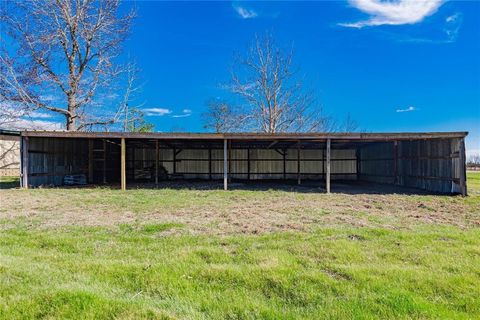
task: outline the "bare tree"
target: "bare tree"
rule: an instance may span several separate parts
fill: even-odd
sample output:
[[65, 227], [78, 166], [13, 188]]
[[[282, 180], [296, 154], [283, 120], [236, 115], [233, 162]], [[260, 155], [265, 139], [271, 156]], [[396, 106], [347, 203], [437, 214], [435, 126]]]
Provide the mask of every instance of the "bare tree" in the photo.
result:
[[469, 168], [471, 170], [479, 170], [480, 168], [480, 154], [476, 153], [478, 154], [473, 154], [469, 156], [467, 163], [467, 168]]
[[254, 43], [250, 48], [246, 56], [238, 56], [234, 64], [239, 67], [232, 72], [232, 83], [229, 87], [233, 92], [243, 98], [247, 103], [251, 117], [244, 119], [254, 123], [254, 127], [259, 131], [268, 133], [283, 132], [329, 131], [329, 118], [322, 115], [321, 109], [315, 105], [314, 95], [305, 88], [302, 81], [297, 78], [297, 71], [293, 64], [293, 52], [283, 50], [277, 46], [271, 34], [267, 34], [261, 37], [257, 36]]
[[119, 0], [32, 0], [28, 1], [8, 1], [2, 3], [0, 16], [3, 30], [7, 31], [9, 38], [16, 49], [14, 53], [3, 48], [0, 57], [3, 72], [0, 76], [0, 103], [16, 108], [24, 108], [28, 110], [43, 110], [64, 116], [66, 130], [82, 130], [98, 125], [108, 125], [118, 120], [120, 103], [113, 108], [103, 98], [118, 90], [117, 83], [125, 70], [121, 65], [115, 63], [120, 53], [121, 47], [128, 33], [134, 15], [132, 11], [123, 16], [118, 15]]
[[240, 131], [245, 130], [245, 118], [248, 118], [231, 104], [223, 100], [216, 99], [212, 99], [207, 102], [208, 111], [203, 114], [202, 116], [204, 120], [204, 128], [211, 130], [217, 133], [222, 133]]

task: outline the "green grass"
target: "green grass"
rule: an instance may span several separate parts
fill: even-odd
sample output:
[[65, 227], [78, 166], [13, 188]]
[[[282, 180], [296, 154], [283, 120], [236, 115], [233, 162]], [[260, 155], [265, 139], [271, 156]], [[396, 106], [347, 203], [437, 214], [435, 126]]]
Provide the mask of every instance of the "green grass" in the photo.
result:
[[412, 230], [358, 229], [319, 229], [309, 233], [285, 233], [250, 236], [213, 237], [205, 236], [174, 236], [160, 237], [151, 228], [107, 230], [100, 228], [68, 228], [61, 230], [30, 230], [25, 226], [19, 225], [1, 234], [0, 275], [0, 316], [5, 319], [26, 318], [210, 318], [219, 319], [260, 318], [264, 319], [343, 318], [474, 318], [480, 316], [480, 229], [463, 231], [452, 227], [417, 227]]
[[20, 181], [18, 176], [0, 176], [0, 189], [4, 189], [15, 188], [19, 187], [20, 184], [19, 183]]
[[467, 186], [469, 194], [471, 192], [474, 194], [479, 194], [480, 192], [480, 171], [475, 171], [477, 172], [471, 171], [467, 171]]
[[[387, 201], [401, 201], [405, 211], [416, 209], [415, 214], [434, 218], [447, 208], [446, 216], [460, 216], [458, 210], [472, 210], [470, 214], [452, 223], [409, 218], [400, 224], [377, 213], [376, 203], [368, 202], [369, 206], [356, 211], [350, 207], [335, 213], [322, 209], [322, 201], [361, 203], [365, 196], [296, 194], [280, 191], [257, 191], [141, 190], [74, 189], [2, 190], [0, 200], [15, 197], [19, 200], [2, 206], [0, 214], [0, 319], [337, 319], [480, 319], [480, 220], [474, 212], [480, 205], [478, 174], [468, 174], [469, 197], [395, 195], [366, 197], [381, 204]], [[302, 231], [280, 231], [257, 234], [216, 234], [209, 229], [204, 233], [183, 222], [146, 219], [143, 214], [162, 207], [162, 213], [180, 212], [180, 217], [207, 210], [235, 210], [235, 215], [242, 215], [242, 205], [259, 205], [266, 196], [278, 201], [316, 201], [318, 219], [335, 215], [342, 219], [354, 216], [372, 224], [328, 223], [320, 222]], [[86, 216], [91, 210], [124, 210], [133, 217], [130, 222], [89, 227], [78, 222], [49, 224], [41, 217], [42, 210], [48, 210], [47, 216], [54, 214], [49, 202], [65, 215], [84, 207]], [[52, 200], [59, 199], [62, 192], [73, 200], [60, 206]], [[295, 216], [302, 210], [313, 210], [295, 204]], [[14, 211], [26, 212], [13, 219], [8, 215]]]

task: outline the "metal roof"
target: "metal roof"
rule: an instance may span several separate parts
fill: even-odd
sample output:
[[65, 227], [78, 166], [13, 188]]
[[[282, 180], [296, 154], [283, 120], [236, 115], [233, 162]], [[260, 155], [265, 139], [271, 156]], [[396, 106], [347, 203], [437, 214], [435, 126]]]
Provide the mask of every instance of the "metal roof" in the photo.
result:
[[236, 140], [324, 140], [328, 139], [350, 141], [381, 141], [404, 140], [465, 138], [469, 132], [411, 132], [389, 133], [323, 133], [319, 132], [311, 133], [278, 133], [274, 134], [258, 133], [161, 133], [109, 132], [93, 132], [71, 131], [22, 131], [21, 135], [25, 137], [41, 137], [72, 138], [102, 138], [117, 139], [121, 138], [136, 139], [151, 139], [174, 140], [178, 139], [193, 140], [223, 140], [223, 139]]

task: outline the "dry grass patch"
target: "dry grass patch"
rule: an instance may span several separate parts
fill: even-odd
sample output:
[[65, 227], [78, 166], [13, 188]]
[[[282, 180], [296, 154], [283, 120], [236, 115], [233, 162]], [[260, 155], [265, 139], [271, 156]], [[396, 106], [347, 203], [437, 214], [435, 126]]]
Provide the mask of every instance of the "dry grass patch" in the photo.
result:
[[219, 190], [162, 189], [156, 190], [136, 189], [125, 192], [104, 188], [94, 189], [68, 189], [2, 190], [0, 196], [1, 203], [0, 218], [6, 227], [19, 219], [30, 225], [45, 228], [51, 228], [67, 226], [93, 226], [116, 227], [123, 224], [153, 224], [176, 223], [185, 225], [181, 232], [195, 234], [233, 234], [237, 233], [256, 234], [289, 230], [307, 231], [314, 227], [327, 226], [405, 228], [417, 223], [454, 225], [463, 228], [480, 226], [480, 195], [474, 195], [470, 197], [393, 194], [349, 194], [335, 193], [329, 195], [317, 192], [274, 190], [261, 191], [237, 190], [226, 192]]

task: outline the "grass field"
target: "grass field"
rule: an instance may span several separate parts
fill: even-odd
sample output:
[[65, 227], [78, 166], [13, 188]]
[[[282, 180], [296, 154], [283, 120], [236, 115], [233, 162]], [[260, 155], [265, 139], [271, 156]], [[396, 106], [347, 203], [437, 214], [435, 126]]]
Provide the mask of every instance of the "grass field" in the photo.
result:
[[9, 319], [65, 318], [120, 319], [312, 319], [379, 318], [480, 319], [480, 173], [468, 173], [469, 197], [396, 194], [325, 194], [298, 190], [234, 191], [174, 189], [147, 190], [71, 189], [0, 190], [0, 318]]

